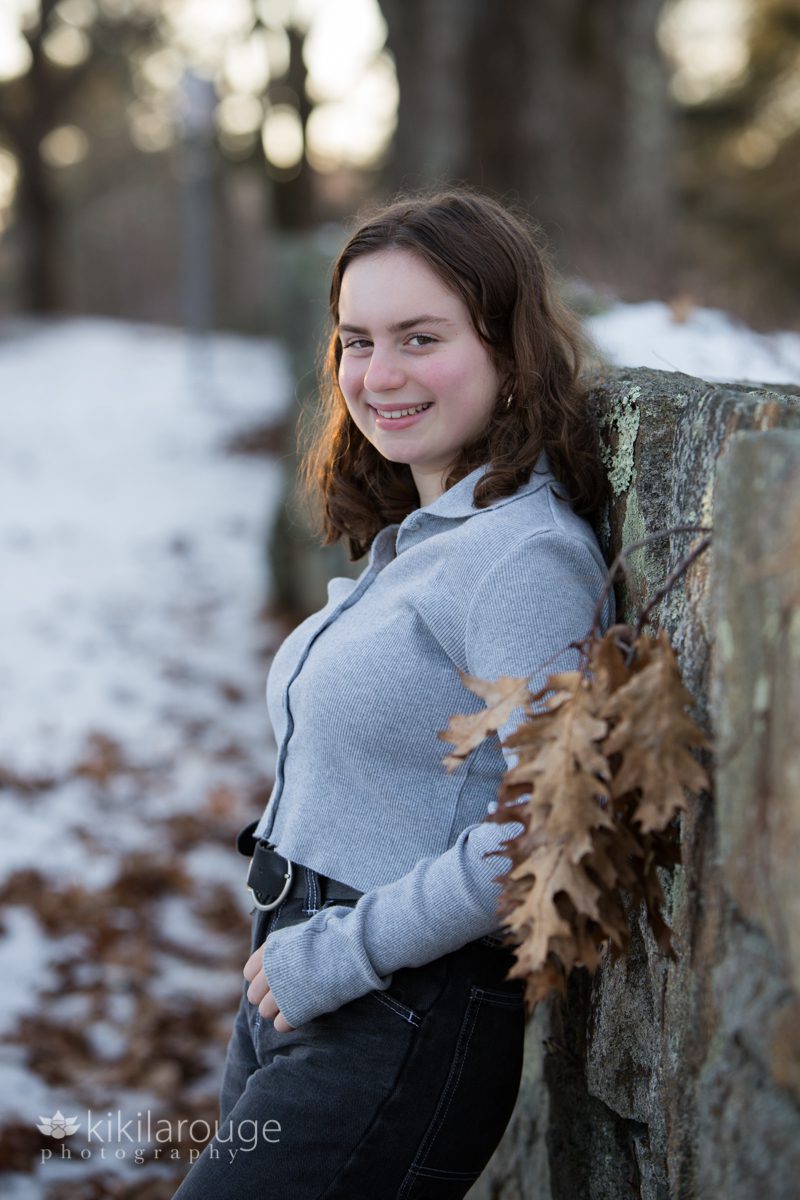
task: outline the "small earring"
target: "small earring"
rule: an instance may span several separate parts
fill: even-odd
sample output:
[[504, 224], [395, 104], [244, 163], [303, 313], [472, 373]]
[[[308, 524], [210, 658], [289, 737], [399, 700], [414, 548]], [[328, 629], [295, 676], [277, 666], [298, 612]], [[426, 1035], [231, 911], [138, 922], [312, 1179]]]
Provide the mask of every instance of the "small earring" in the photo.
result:
[[514, 394], [515, 393], [511, 392], [506, 399], [505, 404], [506, 409], [510, 410], [514, 398]]

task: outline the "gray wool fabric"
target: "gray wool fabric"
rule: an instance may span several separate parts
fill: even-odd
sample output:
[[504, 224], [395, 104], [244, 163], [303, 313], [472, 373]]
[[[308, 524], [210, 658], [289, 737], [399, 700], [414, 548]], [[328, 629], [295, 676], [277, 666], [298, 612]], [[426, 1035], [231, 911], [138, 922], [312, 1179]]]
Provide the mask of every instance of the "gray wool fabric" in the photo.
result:
[[[365, 892], [353, 908], [338, 904], [321, 910], [303, 923], [271, 932], [264, 951], [265, 974], [284, 1017], [295, 1028], [372, 990], [389, 988], [394, 970], [423, 964], [498, 929], [499, 878], [511, 866], [506, 856], [485, 856], [522, 830], [520, 822], [487, 823], [503, 773], [517, 758], [499, 744], [521, 721], [521, 709], [451, 773], [442, 764], [452, 746], [436, 737], [455, 713], [481, 712], [485, 704], [461, 683], [457, 667], [485, 680], [505, 675], [531, 677], [532, 692], [543, 685], [548, 674], [576, 668], [579, 654], [567, 646], [587, 635], [607, 569], [591, 525], [568, 506], [543, 452], [526, 485], [481, 509], [472, 504], [473, 487], [487, 469], [479, 467], [431, 503], [380, 531], [373, 540], [367, 565], [356, 580], [340, 577], [330, 581], [328, 603], [287, 636], [272, 662], [267, 681], [267, 704], [278, 747], [275, 784], [256, 834], [269, 837], [284, 856]], [[613, 595], [604, 604], [602, 630], [614, 621]]]

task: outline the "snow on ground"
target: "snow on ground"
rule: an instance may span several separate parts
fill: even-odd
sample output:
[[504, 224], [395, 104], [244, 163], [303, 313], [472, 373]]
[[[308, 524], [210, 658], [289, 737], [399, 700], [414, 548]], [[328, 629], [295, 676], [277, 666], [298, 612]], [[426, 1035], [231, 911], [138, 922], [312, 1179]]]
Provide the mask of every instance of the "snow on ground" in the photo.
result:
[[0, 452], [0, 545], [5, 586], [0, 593], [0, 625], [6, 632], [0, 657], [4, 768], [24, 774], [59, 772], [72, 762], [87, 729], [98, 728], [147, 749], [148, 757], [167, 757], [175, 751], [175, 729], [162, 718], [174, 702], [197, 721], [215, 714], [210, 695], [196, 686], [202, 678], [235, 685], [247, 679], [246, 660], [231, 654], [231, 642], [245, 652], [257, 632], [241, 620], [262, 600], [264, 585], [257, 551], [275, 502], [278, 473], [273, 465], [222, 453], [225, 439], [242, 426], [279, 419], [287, 403], [288, 383], [274, 346], [252, 339], [218, 336], [209, 355], [192, 369], [192, 350], [179, 333], [152, 327], [74, 320], [0, 343], [0, 388], [5, 416]]
[[607, 310], [586, 320], [586, 327], [600, 350], [615, 365], [678, 371], [712, 381], [756, 381], [778, 383], [800, 383], [800, 334], [785, 331], [757, 334], [721, 310], [691, 308], [678, 316], [673, 308], [661, 302], [652, 301], [635, 304], [616, 303]]
[[[35, 1130], [41, 1117], [104, 1110], [171, 1120], [214, 1117], [224, 1045], [240, 991], [249, 927], [241, 861], [231, 849], [238, 826], [259, 815], [269, 790], [274, 750], [263, 694], [269, 656], [282, 632], [259, 616], [266, 594], [264, 545], [280, 494], [280, 464], [273, 459], [230, 453], [229, 439], [247, 429], [281, 422], [292, 390], [280, 348], [263, 340], [218, 333], [198, 346], [178, 331], [103, 319], [0, 324], [0, 573], [0, 904], [0, 1192], [30, 1200], [70, 1200], [71, 1196], [130, 1197], [147, 1179], [149, 1200], [168, 1197], [187, 1166], [185, 1138], [175, 1161], [61, 1160], [56, 1151], [87, 1146], [80, 1133], [59, 1143]], [[617, 305], [586, 323], [601, 351], [614, 363], [681, 371], [710, 379], [796, 382], [800, 376], [800, 335], [755, 335], [722, 313], [695, 309], [679, 321], [666, 304]]]
[[0, 961], [0, 1192], [32, 1199], [67, 1196], [91, 1175], [96, 1195], [121, 1196], [151, 1168], [161, 1173], [164, 1197], [187, 1166], [186, 1157], [165, 1167], [123, 1161], [40, 1161], [43, 1147], [78, 1146], [80, 1134], [60, 1144], [37, 1133], [36, 1122], [59, 1109], [70, 1116], [98, 1103], [132, 1114], [144, 1105], [163, 1117], [207, 1115], [215, 1104], [224, 1042], [238, 998], [249, 930], [243, 862], [231, 849], [236, 828], [259, 815], [270, 784], [274, 750], [263, 694], [269, 655], [279, 634], [260, 614], [268, 589], [264, 548], [281, 489], [281, 464], [267, 457], [230, 453], [229, 439], [253, 428], [280, 424], [288, 410], [291, 386], [281, 348], [262, 339], [220, 333], [198, 345], [179, 331], [98, 319], [0, 324], [0, 401], [4, 419], [0, 450], [0, 829], [0, 898], [4, 901]]

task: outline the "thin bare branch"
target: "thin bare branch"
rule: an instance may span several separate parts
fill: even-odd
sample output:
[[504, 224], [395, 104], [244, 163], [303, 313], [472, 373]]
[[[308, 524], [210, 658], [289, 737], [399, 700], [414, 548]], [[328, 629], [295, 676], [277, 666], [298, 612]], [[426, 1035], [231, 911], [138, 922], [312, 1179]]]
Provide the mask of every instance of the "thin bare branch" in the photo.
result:
[[[596, 637], [599, 633], [600, 618], [605, 600], [621, 568], [630, 584], [630, 578], [627, 572], [627, 559], [634, 551], [654, 542], [680, 532], [697, 532], [709, 535], [701, 544], [700, 549], [695, 552], [685, 561], [678, 564], [657, 595], [659, 600], [674, 581], [696, 556], [710, 542], [711, 529], [705, 526], [695, 525], [678, 525], [662, 531], [657, 531], [622, 548], [615, 557], [608, 570], [603, 588], [596, 603], [589, 638]], [[642, 627], [637, 623], [637, 629]]]
[[688, 568], [691, 564], [711, 543], [712, 538], [710, 532], [695, 546], [693, 550], [678, 563], [669, 574], [661, 587], [657, 590], [638, 616], [635, 628], [637, 638], [648, 619], [651, 611], [667, 593], [675, 582]]

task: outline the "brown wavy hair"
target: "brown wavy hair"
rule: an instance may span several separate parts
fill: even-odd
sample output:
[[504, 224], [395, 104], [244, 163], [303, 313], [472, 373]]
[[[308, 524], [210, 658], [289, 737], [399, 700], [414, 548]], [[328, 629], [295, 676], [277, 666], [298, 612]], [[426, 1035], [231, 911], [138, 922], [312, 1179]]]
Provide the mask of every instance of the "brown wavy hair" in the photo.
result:
[[[589, 411], [587, 391], [578, 381], [586, 346], [577, 317], [559, 300], [541, 228], [494, 199], [464, 188], [401, 198], [367, 217], [350, 237], [333, 266], [329, 308], [329, 332], [320, 363], [319, 404], [310, 434], [300, 428], [309, 441], [300, 461], [300, 491], [315, 512], [323, 546], [344, 539], [352, 562], [366, 553], [376, 533], [387, 524], [400, 521], [421, 504], [409, 465], [386, 460], [353, 423], [337, 381], [342, 349], [338, 334], [340, 288], [346, 268], [359, 256], [399, 248], [417, 254], [466, 305], [474, 326], [506, 383], [481, 437], [461, 449], [445, 481], [446, 490], [484, 462], [489, 468], [474, 488], [473, 503], [479, 508], [513, 492], [527, 481], [542, 449], [546, 450], [552, 471], [577, 513], [593, 514], [604, 500], [605, 475], [599, 462], [594, 421]], [[509, 409], [504, 398], [511, 392], [514, 398]]]

